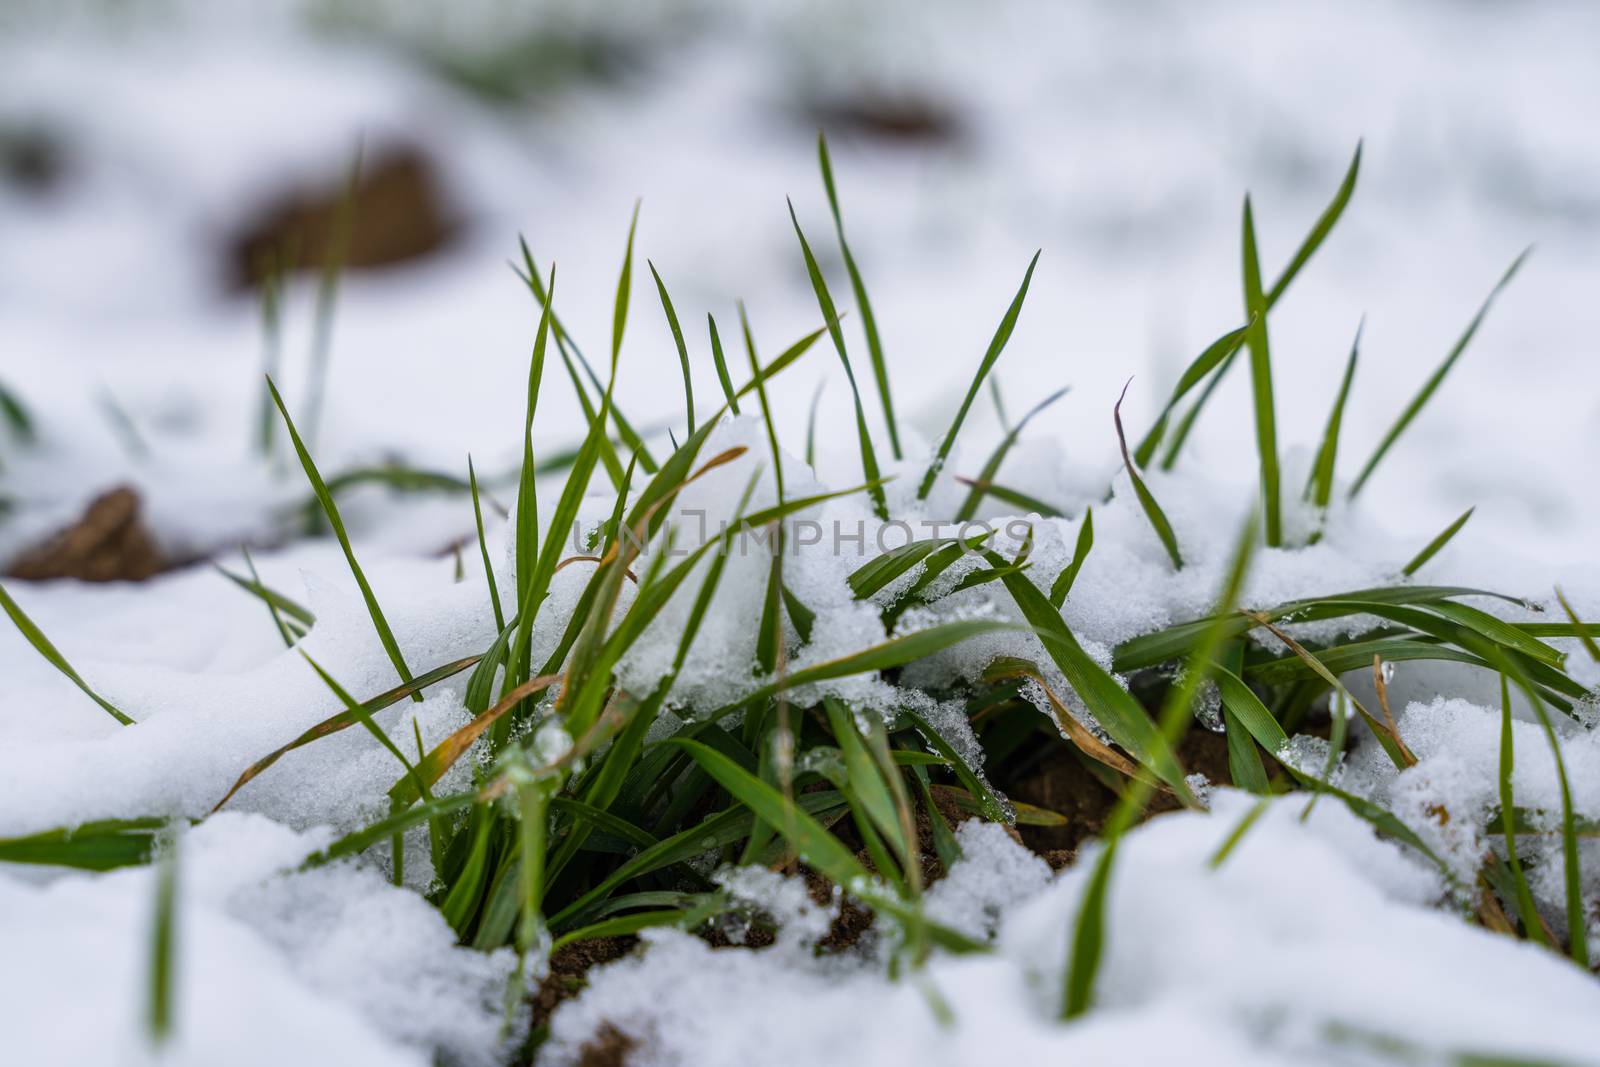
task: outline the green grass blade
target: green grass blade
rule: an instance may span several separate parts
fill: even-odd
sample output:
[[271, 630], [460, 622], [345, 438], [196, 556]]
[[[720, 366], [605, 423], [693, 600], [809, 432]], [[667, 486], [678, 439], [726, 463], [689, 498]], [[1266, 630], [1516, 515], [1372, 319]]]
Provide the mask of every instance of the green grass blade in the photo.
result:
[[1588, 654], [1595, 663], [1600, 664], [1600, 644], [1597, 644], [1594, 635], [1597, 628], [1592, 626], [1588, 627], [1581, 623], [1576, 613], [1562, 591], [1558, 587], [1555, 591], [1557, 598], [1570, 622], [1573, 635], [1577, 637]]
[[1183, 562], [1175, 534], [1165, 514], [1139, 474], [1128, 447], [1120, 415], [1120, 409], [1128, 387], [1126, 383], [1124, 389], [1114, 408], [1114, 422], [1124, 463], [1136, 496], [1145, 515], [1165, 550], [1175, 570], [1182, 570]]
[[[403, 682], [412, 682], [412, 676], [374, 593], [357, 560], [337, 508], [274, 383], [269, 378], [268, 385], [273, 399], [286, 425], [295, 451], [340, 545], [359, 588], [378, 636]], [[420, 693], [412, 693], [412, 700], [422, 701]]]
[[611, 358], [612, 377], [616, 374], [628, 312], [631, 290], [632, 265], [634, 240], [641, 203], [636, 200], [628, 232], [624, 259], [619, 276], [613, 311]]
[[500, 595], [486, 541], [478, 484], [470, 454], [468, 458], [469, 474], [469, 484], [474, 513], [476, 537], [481, 557], [497, 632], [505, 630], [505, 622]]
[[690, 363], [680, 323], [666, 287], [652, 262], [647, 259], [647, 265], [650, 271], [679, 356], [684, 384], [687, 425], [687, 432], [692, 435], [695, 429], [694, 401]]
[[[230, 571], [217, 564], [212, 564], [216, 571], [242, 589], [266, 603], [281, 615], [288, 616], [300, 629], [302, 633], [315, 624], [315, 616], [299, 603], [251, 578], [245, 578]], [[296, 625], [289, 625], [290, 630], [296, 629]]]
[[466, 792], [437, 798], [425, 803], [414, 805], [335, 840], [325, 848], [309, 857], [302, 863], [302, 869], [313, 869], [349, 856], [357, 855], [378, 842], [395, 836], [414, 826], [445, 816], [480, 802], [477, 792]]
[[39, 654], [92, 700], [121, 724], [134, 726], [134, 721], [92, 689], [88, 685], [31, 619], [26, 615], [4, 587], [0, 584], [0, 605], [21, 634]]
[[1473, 515], [1476, 507], [1470, 507], [1430, 542], [1409, 562], [1401, 570], [1402, 575], [1408, 577], [1413, 575], [1447, 545]]
[[714, 316], [708, 313], [707, 317], [709, 333], [715, 367], [726, 399], [726, 405], [734, 416], [738, 416], [740, 413], [735, 392], [729, 375], [723, 350]]
[[[250, 765], [233, 784], [227, 793], [213, 808], [213, 812], [219, 810], [245, 785], [267, 769], [287, 753], [360, 722], [360, 715], [346, 709], [314, 725], [289, 742]], [[436, 668], [409, 682], [362, 702], [361, 709], [369, 715], [392, 705], [407, 696], [421, 691], [478, 663], [480, 656], [470, 656]]]
[[[537, 566], [539, 526], [537, 512], [536, 464], [533, 450], [532, 435], [552, 319], [553, 296], [556, 275], [553, 263], [548, 288], [542, 290], [545, 294], [530, 361], [522, 443], [522, 453], [515, 521], [515, 554], [517, 602], [522, 603]], [[495, 600], [497, 626], [503, 628], [504, 624], [496, 591]], [[582, 390], [574, 375], [574, 388], [583, 396]], [[486, 568], [489, 559], [485, 553]], [[476, 494], [473, 505], [477, 508]], [[479, 528], [481, 539], [481, 518]]]
[[1092, 508], [1086, 508], [1083, 520], [1079, 530], [1072, 559], [1052, 585], [1049, 596], [1050, 602], [1059, 610], [1064, 603], [1094, 543]]
[[921, 500], [926, 498], [945, 463], [972, 403], [1009, 340], [1019, 316], [1041, 252], [1036, 251], [1027, 268], [1021, 284], [999, 325], [981, 362], [971, 385], [919, 486], [917, 499]]
[[1506, 677], [1501, 675], [1501, 733], [1498, 772], [1498, 788], [1501, 810], [1503, 835], [1507, 853], [1507, 864], [1515, 889], [1515, 901], [1527, 937], [1545, 943], [1544, 930], [1519, 860], [1514, 825], [1515, 806], [1512, 780], [1514, 767], [1514, 745], [1509, 685]]
[[1184, 396], [1223, 363], [1230, 360], [1243, 345], [1250, 327], [1246, 325], [1228, 332], [1214, 341], [1184, 370], [1163, 409], [1150, 429], [1134, 451], [1134, 455], [1141, 467], [1147, 467], [1160, 442], [1172, 412]]
[[[1078, 1017], [1089, 1011], [1104, 945], [1105, 905], [1109, 881], [1121, 837], [1142, 813], [1156, 786], [1147, 776], [1134, 777], [1107, 822], [1105, 845], [1095, 863], [1074, 926], [1073, 939], [1064, 981], [1061, 1016], [1064, 1020]], [[1225, 623], [1237, 603], [1249, 567], [1256, 536], [1254, 517], [1241, 531], [1210, 627], [1195, 645], [1180, 679], [1170, 687], [1160, 713], [1157, 736], [1168, 753], [1177, 746], [1192, 715], [1195, 698], [1216, 667], [1217, 654], [1230, 636]], [[1188, 797], [1186, 788], [1179, 797]]]
[[[364, 146], [358, 143], [343, 193], [338, 204], [317, 293], [310, 358], [310, 372], [305, 404], [305, 419], [308, 437], [314, 442], [319, 431], [322, 411], [324, 406], [340, 277], [347, 257], [363, 160]], [[281, 399], [274, 397], [275, 403], [282, 409]]]
[[1530, 703], [1546, 736], [1555, 764], [1560, 793], [1563, 848], [1563, 865], [1568, 925], [1569, 952], [1575, 963], [1587, 971], [1589, 964], [1587, 929], [1587, 914], [1583, 895], [1578, 836], [1570, 785], [1560, 743], [1538, 690], [1510, 657], [1499, 657], [1498, 666], [1515, 681]]
[[1386, 454], [1423, 409], [1453, 368], [1472, 340], [1499, 294], [1512, 280], [1531, 251], [1531, 247], [1518, 255], [1487, 296], [1465, 330], [1440, 365], [1425, 382], [1382, 439], [1352, 485], [1348, 495], [1353, 498], [1360, 492]]
[[1003, 502], [1022, 509], [1026, 512], [1035, 512], [1045, 517], [1063, 517], [1063, 512], [1052, 504], [1013, 488], [990, 481], [984, 482], [957, 476], [956, 481], [988, 496], [992, 496]]
[[[294, 639], [279, 610], [278, 606], [271, 597], [262, 596], [273, 622], [286, 648], [293, 647]], [[259, 574], [251, 556], [247, 545], [241, 545], [241, 551], [251, 576], [251, 583], [255, 588], [264, 590]], [[231, 578], [225, 570], [221, 573]]]
[[0, 383], [0, 417], [19, 441], [30, 442], [35, 439], [35, 432], [30, 414], [25, 406], [15, 393]]
[[165, 851], [156, 867], [155, 892], [149, 951], [149, 976], [147, 1014], [147, 1028], [152, 1044], [160, 1048], [171, 1039], [175, 1021], [177, 946], [176, 900], [177, 896], [177, 860], [175, 843]]
[[0, 863], [57, 866], [89, 871], [103, 871], [145, 864], [154, 853], [159, 833], [169, 824], [161, 817], [102, 821], [11, 838], [0, 838]]
[[[774, 547], [762, 615], [758, 626], [757, 661], [764, 673], [770, 673], [776, 666], [781, 637], [782, 587], [782, 562], [784, 547], [784, 527], [780, 522], [774, 530]], [[757, 394], [772, 457], [777, 502], [782, 506], [785, 498], [781, 451], [771, 413], [765, 386], [761, 379], [761, 369], [745, 308], [742, 300], [738, 306], [741, 329], [752, 373], [752, 379], [757, 382]]]
[[825, 379], [819, 382], [813, 394], [808, 413], [806, 438], [804, 458], [807, 465], [815, 470], [816, 454], [815, 449], [817, 421], [820, 401], [826, 381]]
[[818, 139], [819, 162], [841, 252], [857, 306], [862, 317], [864, 333], [883, 410], [893, 456], [897, 460], [903, 459], [893, 407], [886, 363], [874, 314], [865, 286], [853, 255], [846, 241], [831, 163], [824, 135], [819, 130]]
[[[277, 256], [272, 256], [273, 264], [261, 281], [261, 314], [263, 343], [262, 356], [263, 377], [276, 377], [281, 362], [282, 316], [281, 295], [283, 275]], [[260, 457], [271, 460], [273, 454], [277, 419], [273, 404], [267, 391], [263, 388], [261, 392], [256, 427], [255, 444]]]
[[[1047, 397], [1025, 414], [1021, 421], [1008, 430], [981, 470], [976, 482], [980, 484], [989, 484], [994, 480], [1006, 456], [1026, 427], [1029, 421], [1067, 393], [1070, 387], [1064, 387]], [[957, 512], [956, 521], [963, 522], [971, 519], [975, 515], [983, 494], [978, 488], [973, 488]]]
[[[611, 392], [601, 381], [581, 349], [567, 332], [551, 306], [551, 331], [574, 382], [578, 380], [574, 364], [582, 367], [585, 375], [598, 393], [604, 395]], [[613, 399], [609, 407], [610, 419], [616, 424], [618, 436], [627, 448], [639, 454], [641, 464], [648, 473], [656, 470], [655, 461], [639, 434], [625, 417]], [[525, 240], [519, 238], [525, 269], [512, 268], [542, 306], [550, 304]], [[586, 412], [592, 412], [593, 408], [583, 390], [575, 385]], [[625, 266], [631, 278], [631, 254], [632, 232], [630, 227], [629, 250]], [[624, 315], [626, 302], [619, 285], [618, 300], [622, 302]], [[614, 468], [612, 461], [608, 460], [608, 469]]]
[[1267, 302], [1262, 289], [1259, 260], [1251, 203], [1248, 196], [1244, 200], [1242, 230], [1242, 250], [1245, 311], [1252, 321], [1245, 337], [1250, 359], [1265, 538], [1268, 548], [1281, 545], [1280, 480], [1270, 353], [1266, 318]]
[[[1273, 308], [1299, 272], [1315, 253], [1339, 220], [1354, 190], [1359, 170], [1362, 148], [1359, 142], [1351, 163], [1333, 199], [1297, 249], [1290, 262], [1265, 295], [1265, 310]], [[1162, 469], [1169, 470], [1174, 466], [1179, 453], [1207, 402], [1234, 362], [1234, 353], [1229, 352], [1221, 361], [1200, 395], [1181, 420], [1177, 431], [1170, 440], [1161, 462]], [[1152, 431], [1158, 438], [1166, 420], [1164, 415]]]
[[1269, 799], [1263, 796], [1247, 810], [1208, 861], [1208, 866], [1214, 870], [1221, 867], [1254, 825], [1269, 807]]
[[[788, 204], [794, 230], [801, 247], [809, 278], [828, 330], [844, 368], [853, 398], [864, 476], [870, 482], [876, 483], [880, 477], [880, 468], [866, 419], [858, 388], [839, 324], [839, 316], [819, 267], [798, 221], [792, 202]], [[887, 519], [887, 505], [881, 487], [871, 491], [875, 513], [881, 518]]]
[[1332, 200], [1292, 257], [1267, 294], [1266, 305], [1269, 309], [1277, 303], [1299, 272], [1315, 253], [1339, 220], [1354, 191], [1358, 177], [1362, 153], [1362, 143], [1358, 141], [1352, 160]]
[[1359, 348], [1365, 319], [1357, 328], [1357, 332], [1351, 346], [1341, 384], [1331, 409], [1318, 451], [1305, 488], [1304, 497], [1324, 511], [1329, 505], [1333, 491], [1339, 438], [1341, 431], [1343, 414], [1358, 362]]
[[1008, 824], [1014, 821], [1007, 813], [1006, 807], [983, 780], [974, 772], [949, 743], [930, 723], [909, 709], [902, 709], [901, 714], [913, 724], [929, 746], [942, 757], [976, 803], [979, 813], [989, 821]]
[[[1183, 803], [1192, 807], [1196, 803], [1174, 753], [1165, 745], [1153, 722], [1140, 703], [1082, 648], [1057, 610], [1025, 574], [1011, 573], [1001, 579], [1024, 617], [1042, 641], [1047, 652], [1102, 727], [1118, 745], [1160, 777]], [[992, 566], [1003, 567], [1005, 561], [993, 553], [986, 553]]]

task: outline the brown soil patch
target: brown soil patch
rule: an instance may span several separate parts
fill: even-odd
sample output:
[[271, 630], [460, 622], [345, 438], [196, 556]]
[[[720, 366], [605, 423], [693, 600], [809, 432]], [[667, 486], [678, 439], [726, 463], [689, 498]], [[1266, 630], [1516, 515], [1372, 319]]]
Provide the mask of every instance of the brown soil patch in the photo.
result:
[[[348, 240], [341, 263], [344, 269], [376, 268], [420, 258], [444, 246], [457, 230], [441, 191], [435, 165], [415, 146], [397, 145], [369, 154], [362, 164], [351, 196]], [[331, 184], [292, 191], [267, 204], [244, 222], [229, 243], [227, 255], [230, 283], [239, 288], [259, 283], [278, 269], [313, 270], [325, 266], [334, 254], [350, 185], [343, 177]]]
[[121, 580], [140, 581], [169, 567], [141, 519], [141, 500], [131, 488], [119, 487], [92, 501], [81, 518], [41, 545], [20, 555], [12, 564], [8, 576], [30, 580], [70, 578], [99, 582]]
[[580, 1049], [579, 1067], [625, 1067], [630, 1054], [636, 1046], [635, 1040], [609, 1023], [603, 1023], [592, 1039]]
[[542, 1029], [560, 1004], [580, 993], [587, 985], [587, 974], [591, 968], [623, 957], [637, 945], [639, 939], [634, 936], [600, 938], [566, 945], [552, 954], [549, 972], [531, 999], [533, 1030]]

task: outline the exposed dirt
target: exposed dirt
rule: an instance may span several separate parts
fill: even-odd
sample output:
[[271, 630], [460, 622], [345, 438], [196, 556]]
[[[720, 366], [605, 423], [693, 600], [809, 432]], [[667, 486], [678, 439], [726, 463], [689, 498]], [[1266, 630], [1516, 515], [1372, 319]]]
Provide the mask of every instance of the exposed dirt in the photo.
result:
[[633, 1039], [610, 1024], [606, 1023], [601, 1025], [594, 1038], [579, 1050], [579, 1067], [624, 1067], [628, 1062], [629, 1055], [637, 1045]]
[[587, 986], [587, 974], [591, 968], [621, 958], [637, 946], [638, 938], [634, 936], [600, 938], [573, 943], [559, 949], [552, 955], [548, 974], [531, 1000], [533, 1030], [538, 1030], [547, 1025], [551, 1015], [560, 1004], [580, 993]]
[[420, 149], [403, 143], [369, 153], [362, 163], [353, 191], [345, 179], [327, 185], [294, 190], [263, 206], [241, 224], [226, 246], [228, 280], [237, 289], [258, 283], [274, 273], [286, 269], [311, 270], [325, 266], [336, 252], [343, 214], [348, 210], [348, 236], [341, 267], [356, 270], [392, 265], [426, 256], [445, 245], [458, 229], [441, 191], [436, 167]]
[[119, 486], [92, 501], [81, 518], [39, 546], [14, 559], [8, 572], [10, 577], [33, 580], [68, 578], [99, 582], [122, 580], [140, 581], [166, 569], [175, 562], [165, 559], [142, 521], [140, 498], [133, 489]]
[[[1061, 814], [1069, 820], [1063, 826], [1019, 826], [1021, 841], [1057, 868], [1068, 865], [1080, 844], [1100, 833], [1116, 801], [1115, 795], [1097, 780], [1065, 746], [1052, 744], [1047, 753], [1016, 779], [997, 781], [996, 785], [1014, 799]], [[1191, 729], [1178, 749], [1179, 761], [1187, 772], [1204, 774], [1212, 782], [1229, 783], [1226, 737], [1199, 729]], [[1177, 800], [1163, 792], [1154, 797], [1147, 812], [1152, 815], [1178, 808]]]

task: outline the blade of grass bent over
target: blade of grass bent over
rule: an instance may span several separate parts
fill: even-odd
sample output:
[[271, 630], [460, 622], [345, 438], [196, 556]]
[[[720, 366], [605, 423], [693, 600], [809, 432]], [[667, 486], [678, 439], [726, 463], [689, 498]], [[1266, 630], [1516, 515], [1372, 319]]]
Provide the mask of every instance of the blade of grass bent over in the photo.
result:
[[0, 605], [25, 639], [37, 652], [86, 695], [122, 725], [135, 725], [133, 720], [93, 690], [71, 666], [33, 621], [26, 615], [4, 587], [0, 584]]
[[[263, 596], [263, 600], [286, 648], [293, 646], [294, 639], [282, 616], [276, 603], [270, 598]], [[241, 552], [249, 570], [252, 584], [257, 588], [263, 589], [259, 574], [250, 554], [248, 546], [241, 544]]]
[[980, 364], [969, 389], [918, 488], [917, 500], [926, 499], [954, 444], [963, 422], [976, 396], [1009, 340], [1021, 311], [1041, 252], [1036, 251], [1029, 263], [1020, 286], [999, 325]]
[[1114, 408], [1114, 422], [1124, 463], [1135, 493], [1143, 511], [1159, 539], [1176, 570], [1182, 570], [1183, 564], [1175, 534], [1163, 511], [1139, 474], [1128, 448], [1120, 414], [1120, 409], [1131, 380], [1125, 386]]
[[[275, 384], [268, 378], [268, 387], [289, 432], [292, 444], [315, 493], [336, 536], [361, 593], [378, 636], [403, 682], [412, 682], [412, 676], [373, 591], [357, 560], [338, 510], [312, 458], [284, 404]], [[412, 692], [412, 700], [422, 701], [420, 693]]]
[[1489, 293], [1463, 333], [1434, 373], [1428, 378], [1385, 435], [1351, 486], [1348, 494], [1352, 499], [1359, 493], [1390, 449], [1430, 400], [1472, 340], [1499, 294], [1508, 285], [1532, 250], [1531, 246], [1518, 255]]

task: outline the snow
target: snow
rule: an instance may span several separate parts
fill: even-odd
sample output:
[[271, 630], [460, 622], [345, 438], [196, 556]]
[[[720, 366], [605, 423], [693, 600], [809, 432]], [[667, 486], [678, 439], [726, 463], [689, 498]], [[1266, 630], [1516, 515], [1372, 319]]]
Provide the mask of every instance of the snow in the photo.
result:
[[[512, 497], [535, 308], [504, 266], [517, 232], [561, 268], [560, 313], [593, 356], [604, 352], [628, 206], [644, 196], [638, 244], [663, 272], [685, 323], [702, 421], [719, 397], [699, 316], [711, 308], [732, 341], [733, 297], [747, 298], [764, 360], [818, 321], [780, 197], [794, 205], [845, 306], [815, 166], [810, 98], [865, 89], [944, 102], [962, 131], [951, 144], [894, 145], [843, 129], [830, 135], [846, 220], [883, 331], [905, 450], [885, 491], [918, 537], [942, 533], [1000, 430], [984, 396], [925, 505], [914, 491], [1033, 248], [1045, 247], [1033, 291], [996, 374], [1013, 418], [1063, 383], [1073, 391], [1029, 425], [1000, 480], [1060, 507], [1058, 520], [981, 508], [1008, 557], [1032, 521], [1031, 580], [1045, 590], [1069, 560], [1089, 505], [1098, 535], [1063, 615], [1090, 654], [1208, 610], [1256, 486], [1250, 403], [1242, 369], [1219, 392], [1177, 472], [1147, 472], [1188, 561], [1175, 573], [1118, 468], [1110, 406], [1129, 374], [1128, 429], [1141, 431], [1184, 361], [1238, 320], [1237, 195], [1251, 189], [1268, 272], [1285, 260], [1365, 137], [1361, 186], [1339, 229], [1271, 318], [1290, 540], [1324, 520], [1297, 502], [1356, 321], [1368, 322], [1339, 465], [1348, 476], [1445, 352], [1504, 265], [1530, 241], [1539, 246], [1443, 389], [1359, 501], [1335, 506], [1316, 546], [1259, 553], [1243, 599], [1250, 607], [1383, 583], [1469, 504], [1475, 518], [1417, 578], [1527, 596], [1534, 607], [1479, 603], [1507, 619], [1551, 621], [1558, 582], [1585, 619], [1600, 618], [1593, 543], [1600, 497], [1575, 483], [1572, 460], [1600, 448], [1592, 356], [1600, 309], [1592, 297], [1600, 143], [1575, 131], [1597, 85], [1591, 54], [1600, 14], [1576, 2], [1281, 5], [1245, 0], [1207, 8], [1009, 0], [969, 11], [958, 6], [659, 2], [623, 21], [599, 6], [560, 2], [514, 16], [490, 0], [454, 6], [448, 27], [409, 4], [370, 4], [389, 39], [306, 29], [301, 3], [276, 5], [171, 3], [108, 29], [89, 6], [2, 20], [0, 134], [39, 123], [63, 139], [66, 180], [42, 195], [0, 185], [0, 382], [29, 404], [40, 440], [27, 448], [0, 434], [0, 563], [76, 516], [103, 489], [133, 484], [160, 545], [180, 559], [254, 545], [264, 581], [310, 607], [317, 626], [286, 651], [263, 606], [202, 564], [136, 586], [5, 583], [82, 675], [139, 722], [124, 729], [0, 626], [0, 837], [126, 815], [204, 818], [248, 764], [342, 708], [301, 653], [362, 697], [397, 683], [335, 544], [301, 537], [292, 516], [308, 497], [293, 457], [252, 454], [263, 355], [258, 309], [219, 286], [219, 242], [252, 205], [302, 184], [337, 182], [355, 145], [417, 144], [438, 166], [461, 238], [428, 261], [343, 279], [318, 459], [325, 474], [392, 460], [462, 474], [468, 451], [496, 497]], [[643, 1063], [1110, 1061], [1252, 1064], [1375, 1062], [1401, 1041], [1422, 1063], [1463, 1051], [1593, 1062], [1595, 986], [1553, 955], [1468, 927], [1444, 880], [1329, 801], [1277, 800], [1218, 872], [1206, 864], [1248, 802], [1214, 788], [1211, 813], [1163, 817], [1131, 834], [1117, 861], [1098, 1011], [1068, 1026], [1054, 1020], [1065, 947], [1088, 865], [1054, 876], [994, 825], [958, 828], [966, 859], [926, 894], [929, 915], [996, 948], [892, 983], [877, 955], [814, 956], [827, 917], [794, 878], [745, 868], [718, 874], [723, 888], [782, 927], [774, 949], [721, 949], [663, 930], [558, 1013], [540, 1063], [571, 1063], [603, 1022], [637, 1038]], [[369, 862], [288, 874], [311, 850], [383, 814], [400, 767], [364, 730], [347, 730], [282, 758], [179, 844], [179, 1034], [166, 1062], [499, 1063], [509, 956], [467, 952], [418, 894], [432, 876], [425, 847], [408, 849], [407, 889], [386, 885], [382, 846]], [[154, 1062], [139, 1017], [153, 872], [50, 876], [4, 868], [0, 876], [0, 1019], [21, 1062]], [[1355, 730], [1337, 782], [1397, 813], [1465, 880], [1496, 850], [1498, 680], [1457, 664], [1402, 664], [1389, 688], [1401, 734], [1420, 762], [1400, 773]], [[473, 530], [467, 500], [362, 489], [340, 499], [369, 578], [414, 670], [481, 652], [494, 635], [487, 590], [469, 541], [462, 582], [444, 548]], [[620, 83], [563, 82], [528, 106], [489, 107], [428, 74], [406, 50], [443, 40], [466, 51], [549, 26], [640, 46]], [[860, 603], [844, 581], [887, 538], [859, 495], [807, 509], [823, 536], [785, 560], [784, 580], [819, 617], [790, 671], [883, 641], [878, 609], [917, 574]], [[790, 498], [860, 482], [848, 391], [826, 338], [771, 391]], [[667, 703], [681, 714], [721, 707], [759, 685], [753, 654], [768, 555], [736, 551]], [[881, 712], [914, 705], [970, 760], [980, 755], [962, 708], [916, 691], [975, 674], [997, 654], [1031, 658], [1072, 713], [1093, 722], [1032, 636], [1006, 632], [972, 640], [905, 671], [902, 688], [854, 677], [811, 688]], [[682, 430], [677, 357], [638, 262], [618, 399], [637, 425]], [[744, 417], [717, 427], [702, 453], [748, 452], [687, 488], [673, 509], [683, 532], [726, 522], [758, 466], [750, 507], [776, 503], [770, 449], [752, 397]], [[432, 745], [466, 721], [464, 673], [376, 716], [395, 739]], [[1561, 802], [1546, 736], [1518, 699], [1516, 802], [1549, 830]], [[669, 670], [703, 564], [617, 668], [626, 689], [645, 693]], [[1578, 814], [1600, 821], [1595, 708], [1556, 723]], [[288, 287], [281, 384], [297, 416], [307, 388], [314, 281]], [[1518, 840], [1540, 913], [1566, 930], [1559, 835]], [[895, 634], [954, 618], [1019, 619], [993, 584], [903, 615]], [[541, 456], [573, 442], [584, 425], [553, 366], [535, 434]], [[591, 567], [559, 571], [532, 642], [535, 663], [551, 650]], [[130, 413], [151, 453], [130, 456], [104, 413], [107, 394]], [[515, 581], [504, 523], [485, 508], [503, 603]], [[815, 472], [797, 458], [811, 393], [824, 379]], [[885, 442], [853, 313], [845, 328], [879, 446]], [[1600, 841], [1580, 844], [1589, 915], [1600, 898]], [[1579, 682], [1600, 683], [1576, 642], [1557, 641]], [[1301, 638], [1354, 631], [1359, 619], [1294, 627]], [[1326, 752], [1304, 735], [1292, 742], [1318, 774]], [[581, 521], [605, 519], [610, 502], [593, 497]], [[465, 787], [470, 757], [439, 788]]]
[[[1583, 973], [1547, 952], [1469, 927], [1429, 906], [1442, 894], [1441, 881], [1336, 804], [1323, 804], [1302, 824], [1303, 798], [1275, 800], [1219, 870], [1209, 860], [1254, 799], [1222, 789], [1211, 813], [1166, 815], [1134, 831], [1122, 844], [1112, 877], [1096, 1011], [1070, 1024], [1056, 1020], [1067, 945], [1090, 865], [1081, 863], [1047, 881], [1036, 872], [1012, 886], [993, 955], [935, 956], [918, 980], [886, 981], [877, 960], [815, 959], [802, 966], [780, 949], [715, 948], [675, 930], [650, 932], [643, 953], [599, 968], [584, 996], [558, 1009], [539, 1063], [552, 1066], [579, 1062], [584, 1044], [606, 1023], [638, 1042], [633, 1062], [660, 1065], [855, 1063], [932, 1065], [978, 1062], [1102, 1062], [1216, 1064], [1338, 1064], [1379, 1062], [1395, 1041], [1418, 1063], [1470, 1052], [1549, 1062], [1592, 1063], [1600, 993]], [[975, 914], [992, 903], [998, 865], [1029, 870], [1040, 862], [997, 831], [969, 828], [960, 831], [969, 853], [928, 903], [948, 915]], [[947, 1004], [955, 1021], [940, 1026], [929, 997]]]
[[[504, 994], [516, 960], [509, 950], [488, 954], [461, 948], [439, 914], [413, 893], [390, 886], [378, 872], [345, 864], [296, 873], [295, 865], [330, 839], [325, 831], [300, 834], [255, 815], [221, 814], [180, 837], [178, 853], [173, 1043], [157, 1052], [150, 1047], [144, 1014], [149, 988], [148, 941], [154, 906], [154, 868], [134, 868], [97, 876], [65, 875], [40, 884], [0, 877], [0, 935], [7, 949], [0, 973], [0, 1016], [6, 1020], [9, 1055], [18, 1063], [219, 1064], [279, 1065], [290, 1062], [430, 1065], [437, 1049], [466, 1066], [499, 1063]], [[63, 1015], [63, 1003], [94, 1005], [94, 1010]]]

